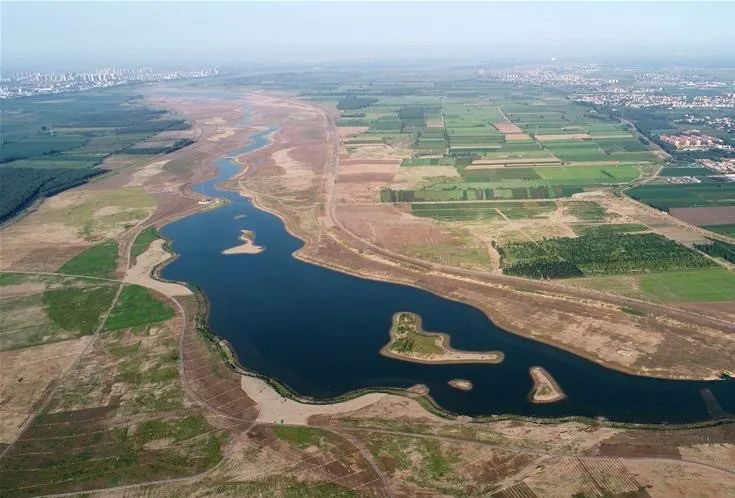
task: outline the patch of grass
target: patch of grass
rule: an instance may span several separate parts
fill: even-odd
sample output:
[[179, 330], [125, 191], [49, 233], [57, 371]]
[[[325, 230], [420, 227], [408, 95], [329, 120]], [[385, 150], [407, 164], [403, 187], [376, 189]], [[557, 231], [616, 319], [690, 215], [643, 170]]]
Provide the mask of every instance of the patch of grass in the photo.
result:
[[732, 237], [735, 237], [735, 224], [721, 224], [719, 225], [713, 225], [703, 226], [702, 228], [713, 232], [718, 233]]
[[637, 224], [604, 224], [600, 225], [576, 225], [572, 227], [575, 233], [579, 235], [597, 235], [599, 236], [609, 234], [622, 234], [634, 232], [645, 232], [649, 230], [646, 226]]
[[117, 267], [118, 247], [117, 241], [112, 240], [108, 240], [90, 248], [68, 261], [59, 268], [58, 272], [73, 275], [80, 275], [107, 278], [111, 277]]
[[76, 287], [48, 290], [43, 293], [42, 301], [49, 318], [63, 329], [80, 331], [82, 335], [94, 333], [102, 315], [109, 307], [117, 290], [111, 285], [89, 287]]
[[13, 273], [0, 273], [0, 286], [13, 285], [22, 283], [25, 279], [25, 276], [23, 274]]
[[200, 415], [191, 415], [184, 418], [176, 420], [170, 420], [156, 419], [144, 421], [137, 426], [134, 437], [139, 444], [144, 444], [154, 440], [170, 438], [177, 442], [194, 437], [207, 431], [210, 427], [206, 419]]
[[126, 285], [122, 291], [116, 305], [110, 314], [105, 325], [105, 330], [113, 330], [168, 320], [174, 316], [174, 312], [169, 306], [165, 305], [155, 298], [148, 289], [137, 285]]
[[426, 454], [426, 469], [430, 477], [436, 480], [444, 477], [452, 472], [452, 461], [442, 452], [439, 441], [424, 439], [422, 441], [423, 449]]
[[146, 251], [152, 242], [161, 237], [155, 227], [151, 226], [141, 231], [136, 238], [131, 247], [131, 256], [133, 263], [138, 256]]
[[735, 274], [721, 268], [713, 268], [692, 271], [654, 273], [642, 276], [639, 283], [641, 289], [648, 295], [664, 301], [722, 301], [735, 300]]
[[320, 446], [322, 441], [322, 436], [319, 430], [308, 427], [301, 427], [280, 425], [276, 425], [271, 429], [274, 436], [298, 448], [303, 449], [313, 446]]

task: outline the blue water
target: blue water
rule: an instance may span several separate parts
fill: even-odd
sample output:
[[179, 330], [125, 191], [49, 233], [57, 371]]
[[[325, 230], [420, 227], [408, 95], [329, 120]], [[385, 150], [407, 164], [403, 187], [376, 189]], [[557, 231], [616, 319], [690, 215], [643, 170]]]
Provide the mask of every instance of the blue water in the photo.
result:
[[[231, 342], [243, 366], [277, 379], [302, 395], [325, 399], [362, 388], [386, 386], [407, 387], [417, 384], [427, 385], [434, 400], [445, 409], [466, 415], [514, 414], [536, 416], [599, 416], [622, 421], [651, 422], [689, 422], [712, 418], [700, 392], [706, 388], [712, 392], [724, 411], [735, 414], [735, 381], [696, 382], [660, 380], [619, 373], [550, 346], [522, 338], [497, 327], [478, 309], [411, 287], [362, 279], [299, 261], [291, 256], [303, 243], [287, 233], [280, 219], [253, 206], [250, 201], [234, 192], [222, 191], [215, 186], [238, 172], [240, 167], [225, 158], [217, 162], [218, 176], [194, 188], [208, 197], [221, 197], [230, 201], [223, 207], [176, 221], [162, 230], [179, 257], [163, 269], [163, 278], [193, 283], [205, 293], [210, 303], [209, 325], [215, 333]], [[506, 361], [497, 365], [426, 365], [385, 358], [378, 351], [387, 341], [393, 313], [409, 310], [422, 316], [425, 330], [447, 332], [456, 348], [470, 350], [502, 350]], [[556, 404], [536, 405], [526, 399], [533, 384], [527, 370], [536, 365], [546, 368], [567, 394], [567, 399]], [[222, 250], [241, 244], [239, 237], [243, 229], [255, 231], [257, 245], [264, 246], [265, 251], [256, 255], [221, 255]], [[256, 150], [267, 143], [269, 130], [255, 135], [251, 143], [230, 155], [237, 155]], [[446, 384], [453, 378], [470, 379], [475, 386], [470, 392], [457, 391]]]

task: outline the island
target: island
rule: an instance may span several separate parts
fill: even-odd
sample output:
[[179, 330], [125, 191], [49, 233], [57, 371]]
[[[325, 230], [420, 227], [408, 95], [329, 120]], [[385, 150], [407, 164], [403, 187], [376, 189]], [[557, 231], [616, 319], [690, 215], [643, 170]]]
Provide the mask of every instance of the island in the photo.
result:
[[472, 390], [473, 386], [472, 381], [465, 379], [453, 379], [448, 381], [448, 385], [453, 388], [459, 390], [464, 391], [468, 391]]
[[255, 236], [254, 232], [247, 230], [243, 230], [240, 239], [244, 244], [223, 250], [222, 254], [228, 255], [235, 254], [256, 254], [262, 252], [265, 248], [255, 245], [254, 240]]
[[529, 373], [532, 379], [534, 384], [529, 396], [531, 402], [538, 404], [545, 404], [557, 402], [566, 398], [566, 396], [560, 387], [551, 375], [543, 367], [534, 366], [529, 369]]
[[423, 330], [420, 316], [410, 312], [400, 312], [393, 315], [389, 342], [379, 351], [383, 355], [391, 358], [420, 363], [445, 364], [458, 363], [489, 363], [496, 364], [502, 362], [504, 357], [503, 353], [499, 351], [462, 351], [454, 349], [450, 346], [450, 338], [446, 333], [428, 332]]

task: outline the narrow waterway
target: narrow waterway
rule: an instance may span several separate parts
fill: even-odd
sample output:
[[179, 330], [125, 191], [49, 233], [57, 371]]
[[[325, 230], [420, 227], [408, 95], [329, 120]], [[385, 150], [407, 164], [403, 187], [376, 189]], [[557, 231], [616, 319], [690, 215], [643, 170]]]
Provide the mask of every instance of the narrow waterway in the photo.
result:
[[[194, 187], [208, 197], [228, 199], [227, 205], [173, 222], [162, 230], [180, 256], [162, 270], [163, 278], [193, 283], [205, 293], [211, 305], [209, 323], [211, 330], [231, 343], [244, 366], [281, 381], [301, 395], [325, 399], [363, 388], [387, 386], [402, 388], [424, 383], [439, 406], [457, 413], [470, 415], [513, 414], [535, 416], [599, 416], [614, 420], [642, 422], [688, 422], [706, 420], [722, 412], [735, 413], [735, 381], [698, 382], [661, 380], [629, 375], [610, 370], [559, 349], [519, 337], [496, 326], [478, 309], [411, 287], [362, 279], [299, 261], [291, 256], [303, 243], [287, 233], [280, 218], [255, 208], [249, 200], [234, 192], [220, 190], [216, 186], [239, 172], [240, 166], [225, 158], [217, 161], [218, 176]], [[421, 315], [426, 330], [450, 333], [453, 346], [461, 350], [503, 350], [506, 359], [502, 364], [426, 365], [385, 358], [378, 353], [387, 340], [393, 313], [407, 310]], [[556, 404], [538, 405], [527, 401], [532, 384], [527, 369], [537, 365], [546, 368], [567, 394], [567, 399]], [[266, 249], [256, 255], [222, 255], [223, 250], [240, 244], [241, 230], [253, 230], [256, 244]], [[236, 156], [266, 146], [271, 129], [254, 135], [251, 143], [227, 156]], [[470, 379], [475, 387], [469, 392], [457, 391], [446, 384], [453, 378]]]

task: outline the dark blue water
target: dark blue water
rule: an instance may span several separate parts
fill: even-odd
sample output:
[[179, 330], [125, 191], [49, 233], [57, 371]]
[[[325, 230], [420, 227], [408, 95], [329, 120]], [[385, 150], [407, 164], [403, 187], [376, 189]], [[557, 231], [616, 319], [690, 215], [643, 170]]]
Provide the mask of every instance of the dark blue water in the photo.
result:
[[[239, 171], [239, 166], [226, 159], [218, 161], [219, 175], [195, 188], [209, 197], [225, 197], [229, 202], [226, 206], [177, 221], [162, 229], [180, 256], [163, 270], [164, 278], [194, 283], [207, 295], [211, 306], [208, 325], [231, 343], [244, 367], [274, 377], [302, 395], [325, 399], [362, 388], [385, 386], [404, 387], [425, 383], [436, 402], [445, 409], [466, 415], [515, 414], [537, 416], [599, 416], [622, 421], [653, 422], [690, 422], [711, 418], [700, 391], [707, 387], [726, 412], [735, 413], [735, 381], [698, 382], [661, 380], [628, 375], [605, 368], [564, 351], [516, 336], [494, 325], [477, 308], [445, 299], [415, 288], [357, 278], [297, 260], [291, 256], [303, 243], [287, 233], [280, 219], [252, 206], [250, 201], [233, 192], [218, 190], [216, 185]], [[469, 350], [502, 350], [506, 360], [500, 365], [423, 365], [382, 357], [378, 351], [387, 341], [393, 313], [410, 310], [422, 316], [425, 329], [450, 333], [454, 347]], [[535, 405], [526, 400], [532, 385], [527, 369], [536, 365], [545, 367], [565, 390], [568, 399], [553, 405]], [[243, 229], [255, 231], [257, 244], [266, 249], [258, 255], [221, 255], [223, 250], [240, 244], [239, 237]], [[471, 379], [475, 388], [467, 393], [453, 389], [446, 384], [452, 378]], [[252, 151], [268, 143], [266, 131], [233, 155]]]

